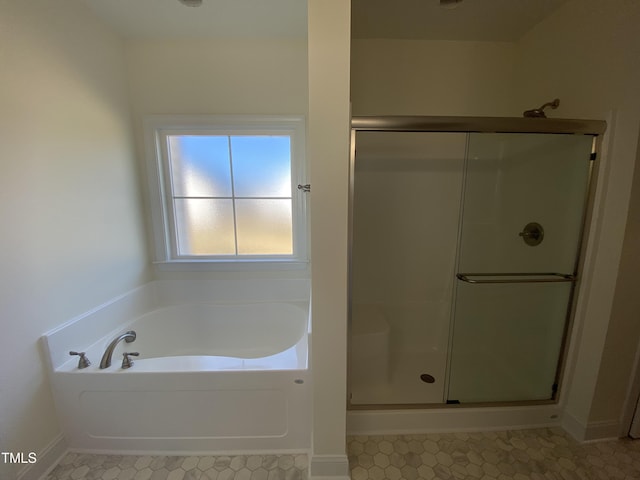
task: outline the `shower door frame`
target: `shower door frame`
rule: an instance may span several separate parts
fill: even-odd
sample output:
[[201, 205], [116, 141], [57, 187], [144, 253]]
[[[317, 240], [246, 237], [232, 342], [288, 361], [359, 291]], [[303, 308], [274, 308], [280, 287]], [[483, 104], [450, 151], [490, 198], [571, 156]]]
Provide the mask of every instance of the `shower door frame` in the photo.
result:
[[[568, 351], [569, 335], [573, 328], [576, 305], [584, 264], [587, 229], [592, 217], [598, 169], [596, 165], [607, 125], [603, 120], [562, 119], [511, 117], [467, 117], [445, 116], [353, 116], [351, 123], [349, 171], [348, 226], [348, 293], [347, 332], [348, 330], [347, 359], [350, 364], [351, 352], [353, 259], [353, 214], [355, 185], [356, 137], [358, 132], [467, 133], [575, 134], [593, 136], [592, 146], [584, 205], [571, 288], [567, 304], [567, 311], [556, 373], [556, 388], [550, 400], [506, 401], [457, 404], [437, 403], [385, 404], [351, 404], [351, 381], [350, 365], [347, 368], [347, 410], [375, 410], [460, 408], [490, 406], [512, 406], [558, 404]], [[448, 357], [446, 371], [446, 386], [449, 382], [450, 362]], [[466, 179], [463, 171], [462, 190], [463, 196]], [[459, 257], [459, 251], [456, 255], [456, 265]], [[458, 239], [457, 250], [461, 246]]]

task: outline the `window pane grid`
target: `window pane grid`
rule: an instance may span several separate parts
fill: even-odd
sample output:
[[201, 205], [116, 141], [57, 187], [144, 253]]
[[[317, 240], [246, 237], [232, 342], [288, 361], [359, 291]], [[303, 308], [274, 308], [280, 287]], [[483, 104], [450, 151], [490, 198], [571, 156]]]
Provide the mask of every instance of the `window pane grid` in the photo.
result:
[[237, 200], [244, 199], [249, 200], [253, 199], [262, 200], [271, 199], [276, 200], [280, 199], [281, 200], [290, 200], [293, 198], [289, 196], [287, 197], [271, 197], [249, 196], [173, 196], [172, 199], [239, 199]]
[[[231, 179], [231, 193], [232, 197], [235, 197], [235, 184], [233, 172], [233, 157], [231, 141], [231, 136], [227, 136], [227, 143], [229, 155], [230, 181]], [[235, 198], [232, 198], [233, 218], [234, 236], [234, 240], [235, 256], [238, 256], [238, 241], [237, 218], [236, 203]]]
[[[171, 196], [173, 205], [176, 255], [181, 258], [218, 257], [293, 257], [294, 206], [291, 182], [291, 139], [289, 135], [167, 135]], [[228, 161], [228, 171], [221, 170], [220, 158]], [[243, 184], [242, 195], [236, 196], [238, 182]], [[245, 162], [239, 174], [243, 177], [240, 181], [235, 167]], [[241, 159], [235, 156], [235, 148], [241, 150]], [[226, 139], [226, 149], [221, 148], [221, 138]], [[267, 149], [273, 145], [277, 146], [275, 154]], [[206, 150], [206, 146], [218, 149], [213, 153]], [[180, 143], [183, 138], [189, 139], [184, 146]], [[186, 151], [185, 158], [179, 156]], [[265, 147], [266, 154], [259, 147]], [[237, 202], [242, 202], [241, 210]], [[205, 172], [202, 176], [199, 169]]]

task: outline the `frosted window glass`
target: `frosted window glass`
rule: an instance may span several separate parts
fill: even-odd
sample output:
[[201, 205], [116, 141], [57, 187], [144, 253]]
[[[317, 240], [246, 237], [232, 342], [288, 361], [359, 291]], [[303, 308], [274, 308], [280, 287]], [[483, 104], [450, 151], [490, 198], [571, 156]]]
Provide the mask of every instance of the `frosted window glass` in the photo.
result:
[[181, 135], [179, 136], [168, 136], [170, 165], [173, 191], [173, 196], [206, 197], [228, 197], [232, 195], [229, 155], [228, 136]]
[[235, 255], [233, 208], [232, 200], [228, 199], [174, 199], [177, 236], [177, 247], [179, 255]]
[[232, 136], [231, 141], [235, 195], [241, 197], [291, 197], [291, 155], [290, 138], [286, 136]]
[[256, 255], [265, 254], [278, 254], [289, 255], [293, 253], [292, 238], [292, 215], [291, 200], [279, 199], [238, 199], [236, 203], [236, 213], [238, 244], [238, 254]]

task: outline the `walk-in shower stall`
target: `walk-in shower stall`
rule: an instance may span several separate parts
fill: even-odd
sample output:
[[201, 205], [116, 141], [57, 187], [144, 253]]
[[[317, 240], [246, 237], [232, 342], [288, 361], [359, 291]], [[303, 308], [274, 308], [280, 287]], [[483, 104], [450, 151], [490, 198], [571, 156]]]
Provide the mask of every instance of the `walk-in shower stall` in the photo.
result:
[[532, 118], [357, 117], [352, 122], [351, 188], [349, 402], [350, 409], [376, 409], [401, 406], [542, 404], [554, 402], [558, 397], [576, 290], [580, 280], [580, 260], [599, 136], [605, 131], [605, 122]]

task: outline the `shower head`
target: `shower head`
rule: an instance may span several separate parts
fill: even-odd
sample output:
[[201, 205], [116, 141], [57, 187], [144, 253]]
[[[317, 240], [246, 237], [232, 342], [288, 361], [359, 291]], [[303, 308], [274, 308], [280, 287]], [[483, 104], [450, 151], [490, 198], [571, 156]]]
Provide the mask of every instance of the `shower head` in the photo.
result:
[[523, 114], [524, 117], [539, 118], [547, 118], [544, 109], [548, 107], [555, 109], [559, 106], [560, 100], [556, 98], [552, 101], [544, 104], [540, 107], [536, 109], [526, 110]]
[[198, 7], [202, 5], [203, 1], [204, 0], [179, 0], [180, 3], [186, 6], [193, 7]]

